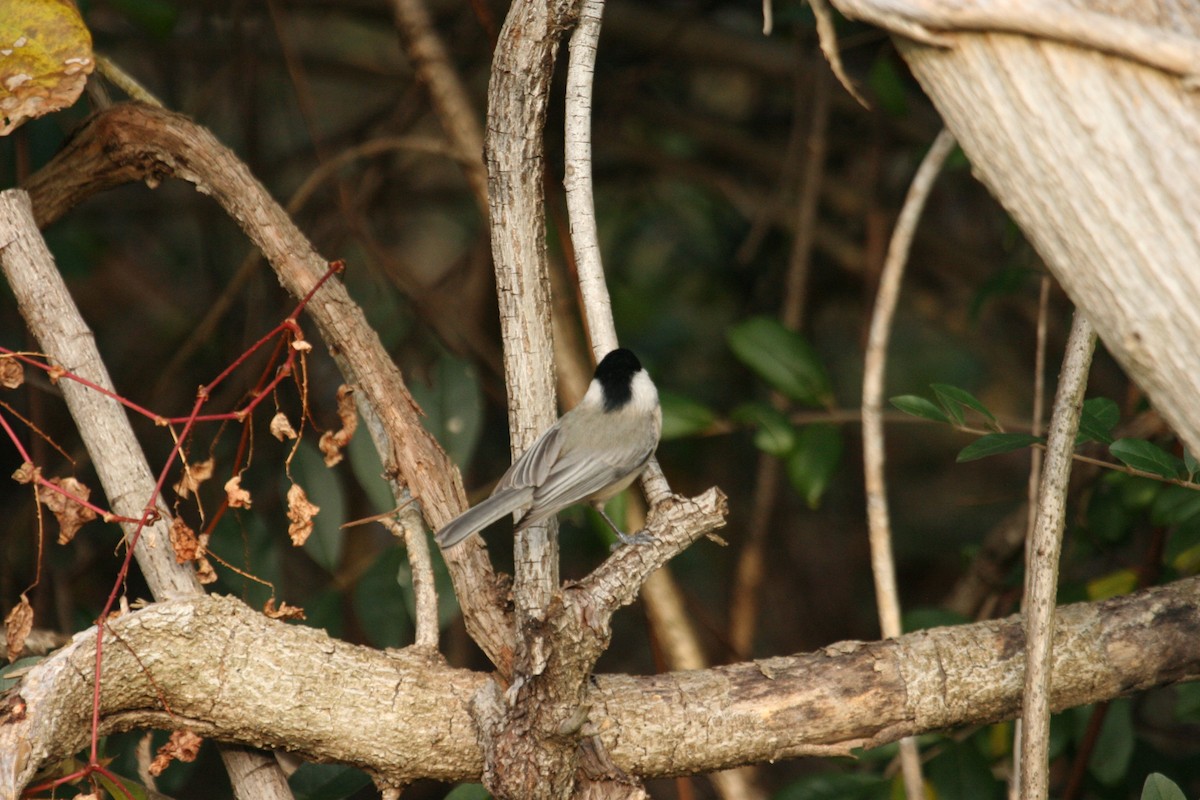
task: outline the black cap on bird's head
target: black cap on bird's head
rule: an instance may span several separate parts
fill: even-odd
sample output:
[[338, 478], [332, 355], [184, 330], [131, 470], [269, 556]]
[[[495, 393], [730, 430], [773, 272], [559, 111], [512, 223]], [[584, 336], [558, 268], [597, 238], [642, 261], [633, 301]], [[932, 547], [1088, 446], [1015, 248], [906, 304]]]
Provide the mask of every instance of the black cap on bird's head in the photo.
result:
[[634, 353], [624, 348], [619, 348], [610, 352], [600, 361], [595, 370], [594, 380], [600, 384], [603, 391], [605, 412], [619, 409], [630, 401], [632, 394], [631, 383], [634, 375], [642, 369], [642, 365]]

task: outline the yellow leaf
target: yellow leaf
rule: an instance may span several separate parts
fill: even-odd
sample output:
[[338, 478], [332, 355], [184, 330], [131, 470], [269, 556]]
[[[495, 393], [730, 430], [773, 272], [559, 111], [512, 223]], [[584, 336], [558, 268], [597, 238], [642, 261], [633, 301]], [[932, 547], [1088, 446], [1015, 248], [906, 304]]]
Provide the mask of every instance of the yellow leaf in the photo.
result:
[[1136, 572], [1130, 569], [1121, 569], [1087, 582], [1087, 593], [1090, 601], [1099, 601], [1130, 593], [1137, 588], [1138, 576]]
[[76, 101], [95, 65], [90, 33], [74, 4], [67, 0], [33, 0], [25, 2], [5, 4], [5, 13], [0, 14], [0, 135], [6, 135], [25, 121], [68, 107]]

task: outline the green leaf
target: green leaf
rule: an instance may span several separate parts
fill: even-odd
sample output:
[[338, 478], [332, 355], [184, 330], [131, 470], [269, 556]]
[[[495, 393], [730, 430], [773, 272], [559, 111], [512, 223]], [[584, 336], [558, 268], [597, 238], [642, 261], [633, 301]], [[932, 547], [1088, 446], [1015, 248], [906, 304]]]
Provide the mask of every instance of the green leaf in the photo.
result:
[[814, 424], [802, 428], [798, 431], [795, 448], [788, 460], [787, 465], [789, 480], [811, 510], [817, 508], [840, 462], [843, 446], [842, 432], [836, 426], [825, 424]]
[[1200, 683], [1176, 684], [1172, 689], [1175, 699], [1175, 706], [1172, 717], [1179, 722], [1193, 724], [1200, 722]]
[[408, 565], [401, 546], [391, 546], [377, 557], [356, 582], [353, 595], [355, 612], [367, 637], [374, 646], [382, 648], [392, 647], [397, 648], [410, 643], [413, 630], [410, 603], [398, 578], [398, 574], [402, 566]]
[[453, 461], [458, 464], [467, 464], [473, 455], [482, 432], [483, 412], [482, 390], [474, 367], [467, 361], [443, 354], [435, 363], [430, 373], [428, 382], [413, 380], [409, 385], [411, 393], [424, 412], [423, 423], [427, 430], [437, 438]]
[[733, 413], [733, 418], [740, 423], [752, 426], [755, 430], [754, 445], [764, 452], [779, 457], [785, 456], [792, 451], [796, 443], [796, 429], [783, 413], [771, 405], [764, 403], [747, 403], [736, 408]]
[[1200, 491], [1179, 486], [1169, 485], [1156, 494], [1151, 507], [1151, 521], [1157, 525], [1174, 525], [1179, 524], [1200, 514]]
[[986, 419], [991, 426], [995, 426], [996, 418], [976, 397], [966, 390], [948, 384], [931, 384], [931, 388], [934, 392], [936, 397], [946, 411], [961, 425], [964, 421], [961, 408], [968, 408], [978, 413]]
[[464, 783], [457, 786], [445, 796], [444, 800], [490, 800], [491, 796], [482, 784], [472, 783]]
[[1114, 786], [1124, 778], [1128, 770], [1134, 747], [1135, 739], [1130, 701], [1124, 698], [1114, 700], [1109, 704], [1100, 733], [1088, 763], [1088, 770], [1098, 781], [1106, 786]]
[[978, 749], [968, 742], [949, 742], [944, 751], [929, 762], [927, 774], [930, 782], [936, 787], [938, 797], [949, 798], [969, 798], [983, 800], [1000, 797], [1001, 783], [993, 776], [990, 766]]
[[1185, 449], [1183, 457], [1188, 480], [1192, 481], [1197, 473], [1200, 472], [1200, 463], [1189, 451]]
[[957, 458], [957, 463], [963, 463], [1017, 450], [1024, 448], [1036, 443], [1044, 442], [1044, 438], [1022, 433], [989, 433], [962, 449]]
[[131, 797], [135, 800], [147, 800], [149, 794], [146, 787], [137, 782], [119, 775], [115, 776], [119, 785], [102, 773], [93, 773], [93, 776], [104, 789], [113, 797]]
[[1176, 783], [1160, 773], [1152, 773], [1146, 778], [1141, 795], [1141, 800], [1186, 800], [1185, 794]]
[[1109, 448], [1111, 454], [1129, 467], [1167, 478], [1179, 478], [1183, 470], [1183, 461], [1152, 443], [1141, 439], [1124, 438], [1114, 441]]
[[42, 660], [45, 656], [26, 656], [10, 664], [5, 664], [0, 670], [0, 692], [6, 691], [16, 685], [20, 682], [20, 677], [15, 678], [7, 677], [10, 673], [16, 673], [19, 675], [26, 669], [31, 667]]
[[1181, 523], [1172, 530], [1164, 548], [1163, 562], [1184, 575], [1194, 574], [1200, 570], [1200, 517], [1194, 517]]
[[901, 395], [890, 398], [890, 403], [902, 412], [921, 418], [942, 423], [950, 423], [949, 417], [931, 401], [918, 395]]
[[1117, 404], [1110, 399], [1101, 397], [1087, 399], [1083, 404], [1076, 444], [1088, 441], [1095, 441], [1107, 445], [1113, 442], [1111, 432], [1119, 420], [1120, 413]]
[[899, 118], [907, 115], [907, 105], [905, 84], [896, 68], [892, 58], [880, 57], [873, 62], [868, 74], [867, 81], [880, 107], [891, 117]]
[[[348, 463], [359, 486], [366, 495], [370, 503], [370, 508], [377, 512], [382, 512], [396, 507], [396, 500], [384, 476], [385, 471], [379, 456], [369, 435], [354, 435], [345, 449]], [[366, 433], [360, 430], [359, 434]]]
[[715, 414], [706, 406], [685, 396], [669, 392], [660, 392], [660, 404], [662, 408], [662, 440], [668, 440], [682, 438], [702, 432], [711, 426], [716, 418]]
[[301, 763], [299, 768], [289, 777], [288, 782], [297, 800], [340, 800], [355, 794], [370, 783], [370, 777], [360, 770], [342, 765], [309, 763]]
[[805, 405], [816, 407], [829, 407], [833, 401], [830, 379], [815, 351], [803, 336], [784, 327], [777, 319], [761, 316], [752, 318], [729, 329], [727, 337], [730, 346], [736, 357], [761, 377], [772, 387], [792, 399]]

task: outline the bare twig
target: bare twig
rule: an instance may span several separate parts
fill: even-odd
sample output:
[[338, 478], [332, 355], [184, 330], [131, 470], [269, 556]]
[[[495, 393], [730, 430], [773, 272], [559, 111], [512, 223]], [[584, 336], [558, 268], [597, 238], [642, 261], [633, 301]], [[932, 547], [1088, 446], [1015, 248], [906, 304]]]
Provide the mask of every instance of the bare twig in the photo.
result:
[[841, 59], [836, 36], [836, 32], [832, 11], [827, 0], [810, 0], [810, 5], [814, 13], [821, 50], [825, 55], [833, 72], [843, 87], [863, 108], [870, 108], [869, 104], [857, 89], [845, 70]]
[[1042, 800], [1048, 796], [1048, 765], [1051, 665], [1059, 559], [1065, 519], [1065, 508], [1074, 446], [1096, 335], [1087, 319], [1077, 309], [1069, 335], [1049, 430], [1043, 475], [1038, 497], [1037, 521], [1027, 547], [1028, 579], [1024, 606], [1027, 632], [1025, 684], [1022, 709], [1020, 796], [1026, 800]]
[[[934, 142], [915, 175], [896, 225], [889, 247], [872, 316], [864, 366], [863, 411], [864, 460], [871, 559], [883, 637], [894, 637], [901, 634], [900, 608], [891, 543], [891, 530], [886, 495], [885, 460], [881, 411], [887, 347], [903, 274], [915, 229], [935, 178], [955, 145], [954, 137], [944, 128]], [[907, 794], [910, 800], [917, 800], [924, 796], [918, 752], [915, 741], [906, 739], [901, 744], [901, 756]]]
[[412, 579], [416, 616], [414, 645], [432, 650], [437, 650], [439, 638], [439, 625], [437, 595], [427, 537], [422, 530], [416, 530], [411, 526], [404, 526], [392, 518], [380, 520], [392, 534], [404, 542], [412, 569]]

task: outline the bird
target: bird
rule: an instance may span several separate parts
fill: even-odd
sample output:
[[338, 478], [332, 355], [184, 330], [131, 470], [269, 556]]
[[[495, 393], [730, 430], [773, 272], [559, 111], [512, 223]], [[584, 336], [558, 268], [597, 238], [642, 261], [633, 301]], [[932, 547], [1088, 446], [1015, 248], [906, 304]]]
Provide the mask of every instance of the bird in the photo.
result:
[[643, 472], [655, 452], [661, 433], [661, 411], [657, 389], [633, 351], [620, 347], [606, 354], [598, 363], [585, 396], [519, 456], [501, 478], [490, 496], [443, 526], [434, 537], [441, 549], [450, 548], [509, 514], [524, 511], [517, 524], [518, 531], [551, 518], [567, 507], [589, 501], [615, 532], [621, 546], [649, 541], [647, 534], [627, 535], [604, 513], [603, 502], [625, 489]]

